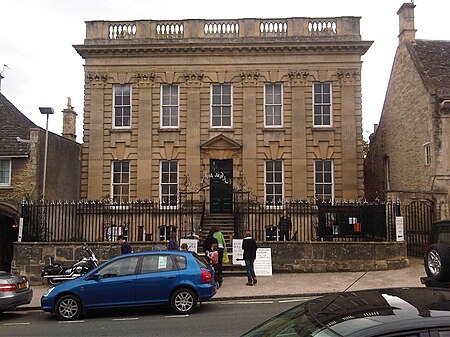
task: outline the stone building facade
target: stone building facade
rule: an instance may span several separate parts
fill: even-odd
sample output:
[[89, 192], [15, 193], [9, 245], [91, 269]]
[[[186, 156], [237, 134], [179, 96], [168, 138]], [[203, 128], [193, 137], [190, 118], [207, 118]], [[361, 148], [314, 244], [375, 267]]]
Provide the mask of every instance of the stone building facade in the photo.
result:
[[82, 159], [81, 197], [92, 199], [110, 197], [118, 202], [136, 199], [159, 199], [164, 205], [176, 206], [179, 190], [186, 188], [199, 192], [194, 198], [204, 199], [210, 212], [231, 212], [232, 191], [244, 187], [269, 205], [280, 204], [285, 200], [314, 198], [329, 199], [357, 199], [363, 197], [363, 172], [361, 94], [361, 57], [370, 47], [371, 41], [361, 41], [359, 16], [331, 18], [247, 19], [229, 20], [139, 21], [123, 22], [91, 21], [86, 23], [86, 40], [75, 48], [85, 61], [85, 105]]
[[400, 22], [399, 43], [394, 61], [385, 101], [379, 125], [371, 136], [369, 152], [365, 162], [365, 181], [366, 197], [371, 198], [380, 197], [400, 200], [405, 206], [415, 201], [423, 201], [432, 207], [434, 219], [449, 218], [450, 186], [450, 41], [419, 40], [415, 38], [414, 17], [414, 3], [405, 3], [398, 11]]
[[[37, 126], [24, 115], [4, 96], [0, 93], [0, 153], [0, 270], [9, 270], [12, 257], [12, 242], [17, 241], [22, 201], [27, 198], [35, 201], [42, 197], [43, 187], [45, 140], [46, 130]], [[80, 189], [81, 145], [74, 141], [73, 137], [69, 139], [49, 132], [48, 141], [48, 148], [46, 190], [46, 198], [51, 200], [55, 199], [74, 200], [79, 199]], [[70, 105], [63, 112], [67, 120], [72, 120], [77, 116]], [[71, 123], [72, 127], [67, 129], [67, 136], [75, 135], [75, 124]]]

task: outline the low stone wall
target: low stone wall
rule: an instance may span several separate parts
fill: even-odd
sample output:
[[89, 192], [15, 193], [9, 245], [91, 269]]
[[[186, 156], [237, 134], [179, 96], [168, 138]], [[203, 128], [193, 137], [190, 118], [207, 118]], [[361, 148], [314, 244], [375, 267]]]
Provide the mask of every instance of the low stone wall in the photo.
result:
[[[369, 269], [380, 270], [396, 269], [408, 266], [408, 262], [405, 242], [258, 242], [258, 247], [272, 248], [272, 266], [273, 272], [325, 272], [348, 271], [364, 271]], [[48, 262], [50, 257], [65, 264], [73, 264], [83, 253], [82, 244], [70, 242], [54, 243], [23, 243], [15, 242], [14, 247], [14, 259], [12, 263], [12, 272], [16, 274], [23, 274], [28, 276], [33, 284], [44, 282], [40, 276], [42, 269]], [[120, 254], [120, 246], [116, 243], [95, 242], [87, 244], [93, 250], [100, 262], [106, 261]], [[158, 250], [166, 250], [167, 245], [160, 242], [132, 242], [134, 252]]]

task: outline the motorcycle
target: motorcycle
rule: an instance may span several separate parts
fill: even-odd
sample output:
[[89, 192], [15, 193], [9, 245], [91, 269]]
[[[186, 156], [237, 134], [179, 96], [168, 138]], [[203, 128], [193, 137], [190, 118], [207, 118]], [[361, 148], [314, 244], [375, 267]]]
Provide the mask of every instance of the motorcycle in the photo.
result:
[[83, 275], [98, 266], [98, 260], [92, 250], [88, 246], [84, 246], [83, 248], [85, 252], [80, 258], [77, 262], [70, 266], [65, 266], [59, 262], [54, 262], [52, 257], [49, 260], [49, 264], [45, 266], [41, 274], [41, 276], [47, 280], [48, 284], [53, 286], [61, 282], [68, 280], [74, 279]]

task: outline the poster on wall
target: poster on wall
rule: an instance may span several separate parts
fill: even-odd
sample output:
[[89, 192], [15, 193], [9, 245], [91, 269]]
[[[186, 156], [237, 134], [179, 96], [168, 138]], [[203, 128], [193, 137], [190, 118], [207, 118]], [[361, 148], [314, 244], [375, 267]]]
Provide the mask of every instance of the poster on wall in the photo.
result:
[[396, 241], [404, 241], [404, 226], [403, 217], [401, 216], [397, 216], [395, 217], [396, 229]]
[[187, 245], [188, 251], [197, 253], [198, 245], [198, 240], [194, 239], [181, 239], [180, 242], [180, 248], [185, 242]]

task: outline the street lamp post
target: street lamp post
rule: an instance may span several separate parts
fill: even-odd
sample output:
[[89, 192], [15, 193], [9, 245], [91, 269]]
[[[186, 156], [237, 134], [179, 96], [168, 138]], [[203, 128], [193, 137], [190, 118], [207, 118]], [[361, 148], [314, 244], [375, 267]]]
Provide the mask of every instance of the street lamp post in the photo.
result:
[[45, 139], [44, 160], [44, 164], [43, 179], [42, 194], [42, 198], [45, 199], [46, 189], [46, 182], [47, 164], [48, 144], [48, 126], [49, 116], [50, 114], [54, 114], [54, 109], [51, 107], [39, 107], [41, 114], [45, 114], [46, 116], [46, 134]]

